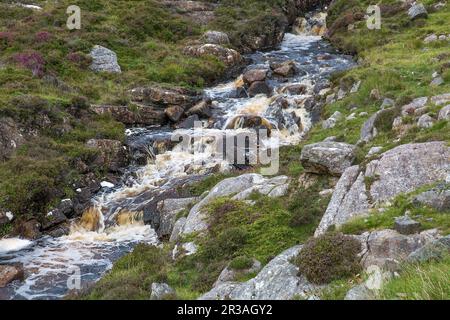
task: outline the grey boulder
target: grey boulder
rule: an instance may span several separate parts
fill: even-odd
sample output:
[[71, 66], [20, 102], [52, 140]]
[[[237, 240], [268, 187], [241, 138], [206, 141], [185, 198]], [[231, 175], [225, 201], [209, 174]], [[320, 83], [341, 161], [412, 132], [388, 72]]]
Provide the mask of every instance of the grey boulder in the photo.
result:
[[116, 53], [109, 49], [96, 44], [90, 53], [92, 59], [92, 63], [90, 67], [92, 71], [99, 72], [121, 73], [121, 68], [117, 61], [117, 57]]
[[301, 153], [301, 161], [306, 172], [322, 174], [328, 174], [336, 176], [340, 176], [347, 168], [351, 166], [356, 157], [355, 146], [346, 143], [338, 142], [327, 142], [323, 141], [321, 142], [304, 146]]

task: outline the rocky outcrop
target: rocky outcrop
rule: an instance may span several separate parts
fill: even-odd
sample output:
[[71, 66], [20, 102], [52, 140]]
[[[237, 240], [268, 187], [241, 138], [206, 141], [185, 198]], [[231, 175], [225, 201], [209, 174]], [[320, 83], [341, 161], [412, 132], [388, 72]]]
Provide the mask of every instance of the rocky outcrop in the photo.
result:
[[93, 162], [94, 164], [105, 168], [112, 172], [117, 172], [127, 164], [127, 158], [128, 156], [126, 150], [121, 142], [116, 140], [102, 139], [91, 139], [87, 141], [86, 146], [96, 151], [97, 155]]
[[369, 142], [377, 136], [380, 126], [387, 127], [392, 127], [393, 119], [399, 114], [399, 110], [395, 108], [388, 108], [379, 111], [372, 115], [363, 125], [361, 129], [360, 138], [360, 142]]
[[324, 142], [326, 141], [304, 146], [302, 150], [300, 159], [306, 172], [321, 174], [328, 174], [336, 176], [340, 175], [349, 167], [350, 167], [355, 159], [355, 146], [349, 144], [338, 142]]
[[18, 126], [13, 119], [9, 118], [1, 118], [0, 121], [0, 161], [7, 160], [17, 148], [25, 142], [25, 139], [20, 130]]
[[210, 56], [214, 56], [226, 66], [231, 67], [237, 65], [241, 63], [243, 59], [239, 52], [233, 49], [227, 48], [220, 45], [214, 44], [203, 44], [199, 45], [191, 45], [184, 48], [183, 53], [187, 55], [198, 57]]
[[306, 298], [313, 294], [314, 290], [318, 290], [318, 287], [308, 282], [304, 276], [298, 276], [298, 267], [291, 263], [291, 259], [297, 256], [302, 247], [296, 246], [285, 251], [268, 263], [255, 278], [243, 283], [227, 282], [220, 284], [199, 298], [201, 300], [225, 300], [229, 299], [234, 300], [289, 300], [297, 297]]
[[227, 45], [231, 44], [228, 36], [226, 33], [218, 31], [206, 31], [202, 36], [200, 40], [201, 41], [206, 44]]
[[443, 212], [450, 211], [450, 187], [445, 184], [441, 184], [430, 190], [424, 192], [418, 195], [414, 198], [413, 203], [419, 205], [424, 205], [439, 211]]
[[380, 268], [391, 271], [397, 271], [400, 263], [406, 261], [410, 254], [439, 238], [438, 231], [434, 229], [425, 231], [419, 234], [409, 235], [403, 235], [394, 230], [388, 229], [364, 233], [356, 237], [362, 242], [361, 263], [366, 269], [372, 266], [377, 266]]
[[251, 173], [232, 178], [225, 179], [220, 182], [200, 201], [193, 207], [190, 211], [183, 229], [182, 234], [189, 234], [191, 233], [205, 230], [208, 226], [206, 221], [208, 216], [201, 209], [206, 206], [214, 200], [220, 197], [230, 196], [234, 195], [233, 199], [238, 200], [244, 200], [254, 192], [258, 192], [270, 196], [276, 197], [284, 194], [287, 192], [288, 182], [288, 178], [284, 176], [281, 176], [270, 179], [265, 178], [258, 174]]
[[127, 106], [94, 105], [91, 108], [92, 111], [98, 114], [109, 114], [117, 121], [129, 126], [134, 125], [160, 125], [166, 123], [166, 113], [164, 109], [141, 105], [133, 105], [133, 107]]
[[445, 142], [427, 142], [429, 143], [409, 144], [399, 146], [382, 154], [378, 160], [370, 161], [365, 168], [358, 166], [353, 166], [345, 170], [336, 187], [331, 200], [319, 226], [314, 235], [323, 234], [331, 225], [339, 226], [356, 216], [367, 215], [369, 210], [374, 204], [386, 201], [401, 193], [409, 193], [422, 186], [444, 180], [450, 171], [450, 149]]
[[167, 107], [175, 105], [182, 106], [186, 107], [191, 105], [197, 101], [198, 93], [194, 91], [176, 87], [166, 88], [158, 86], [147, 86], [145, 87], [140, 87], [130, 90], [130, 97], [133, 102], [138, 102], [143, 104], [156, 106]]
[[416, 263], [420, 263], [439, 260], [446, 256], [446, 255], [450, 254], [450, 236], [448, 235], [442, 238], [431, 241], [426, 244], [422, 247], [416, 250], [409, 255], [407, 259], [408, 262]]
[[90, 54], [92, 58], [92, 63], [90, 67], [92, 71], [99, 72], [121, 73], [121, 68], [118, 63], [116, 53], [109, 49], [98, 45], [95, 45]]
[[261, 269], [261, 264], [258, 260], [253, 260], [253, 264], [248, 268], [243, 269], [239, 270], [232, 269], [229, 264], [222, 272], [221, 272], [218, 278], [212, 287], [216, 287], [224, 283], [228, 282], [232, 282], [236, 281], [238, 276], [243, 276], [254, 273], [259, 272]]
[[173, 231], [176, 220], [177, 214], [186, 209], [191, 205], [199, 200], [196, 198], [181, 198], [177, 199], [166, 199], [159, 202], [157, 206], [157, 210], [159, 214], [159, 224], [155, 229], [157, 233], [160, 238], [169, 238]]

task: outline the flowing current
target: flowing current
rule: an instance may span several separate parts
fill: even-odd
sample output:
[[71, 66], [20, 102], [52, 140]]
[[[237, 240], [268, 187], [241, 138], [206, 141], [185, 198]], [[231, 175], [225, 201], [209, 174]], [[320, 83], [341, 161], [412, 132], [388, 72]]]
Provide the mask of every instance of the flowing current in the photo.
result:
[[[0, 239], [0, 264], [21, 263], [25, 270], [25, 278], [23, 282], [16, 281], [0, 289], [0, 299], [61, 299], [70, 289], [74, 279], [80, 275], [82, 286], [95, 282], [108, 270], [116, 260], [131, 250], [136, 243], [160, 244], [156, 232], [148, 225], [144, 224], [144, 217], [154, 204], [185, 182], [213, 172], [230, 170], [231, 165], [221, 157], [214, 156], [216, 137], [224, 133], [235, 134], [245, 130], [245, 117], [256, 116], [272, 125], [271, 135], [262, 144], [269, 148], [275, 144], [286, 145], [298, 143], [312, 124], [312, 115], [305, 102], [320, 90], [319, 84], [325, 82], [332, 72], [347, 69], [353, 65], [351, 57], [339, 54], [320, 37], [287, 34], [277, 50], [249, 55], [251, 62], [247, 69], [269, 69], [270, 62], [294, 61], [299, 72], [288, 78], [271, 78], [267, 83], [274, 89], [271, 98], [261, 95], [251, 98], [236, 94], [237, 88], [242, 85], [242, 77], [205, 90], [203, 95], [213, 100], [213, 120], [205, 121], [203, 130], [181, 130], [176, 132], [194, 138], [189, 151], [175, 143], [169, 148], [157, 151], [154, 147], [156, 141], [169, 141], [174, 132], [163, 128], [129, 128], [126, 133], [131, 138], [148, 142], [148, 149], [152, 159], [147, 165], [132, 169], [132, 177], [120, 186], [111, 189], [105, 188], [93, 201], [93, 207], [84, 214], [80, 221], [72, 222], [71, 234], [58, 238], [45, 237], [35, 241], [16, 239]], [[278, 98], [284, 98], [285, 103], [282, 109], [276, 107]], [[294, 85], [301, 85], [302, 90], [294, 92], [288, 89]]]

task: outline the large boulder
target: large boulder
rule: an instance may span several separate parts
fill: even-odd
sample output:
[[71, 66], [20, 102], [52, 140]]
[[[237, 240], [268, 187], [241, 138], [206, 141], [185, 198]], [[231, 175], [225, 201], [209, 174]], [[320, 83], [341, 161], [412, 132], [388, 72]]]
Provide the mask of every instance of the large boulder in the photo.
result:
[[189, 234], [207, 229], [207, 215], [202, 209], [214, 200], [220, 197], [225, 197], [235, 195], [235, 200], [244, 200], [254, 192], [258, 192], [270, 196], [273, 191], [278, 197], [280, 194], [279, 189], [284, 187], [287, 191], [288, 178], [284, 176], [277, 177], [270, 179], [265, 178], [261, 175], [252, 173], [236, 177], [225, 179], [220, 182], [209, 192], [207, 196], [197, 203], [190, 211], [183, 229], [182, 234]]
[[127, 164], [127, 160], [128, 156], [126, 151], [121, 141], [106, 139], [91, 139], [87, 141], [86, 146], [97, 151], [97, 155], [93, 163], [96, 165], [106, 168], [112, 172], [117, 172]]
[[160, 238], [168, 238], [171, 236], [176, 220], [177, 214], [186, 209], [191, 205], [195, 203], [199, 199], [195, 198], [185, 198], [171, 199], [167, 199], [160, 201], [157, 205], [157, 210], [159, 214], [159, 225], [156, 231]]
[[422, 3], [415, 3], [409, 8], [408, 13], [408, 14], [411, 20], [414, 20], [420, 18], [426, 18], [428, 17], [428, 13], [425, 7]]
[[17, 148], [25, 142], [25, 139], [21, 133], [17, 125], [12, 118], [0, 118], [0, 161], [7, 160]]
[[273, 62], [270, 65], [271, 68], [274, 74], [280, 76], [285, 77], [289, 77], [293, 76], [298, 72], [297, 67], [294, 61], [289, 60], [281, 63]]
[[201, 45], [191, 45], [184, 48], [183, 53], [187, 55], [198, 57], [209, 56], [214, 56], [228, 67], [231, 67], [241, 63], [243, 59], [239, 52], [233, 49], [227, 48], [220, 45], [214, 44], [203, 44]]
[[95, 45], [90, 54], [92, 58], [92, 63], [90, 67], [92, 71], [99, 72], [121, 73], [121, 68], [118, 63], [116, 53], [109, 49], [98, 45]]
[[268, 96], [270, 96], [272, 92], [272, 90], [269, 86], [265, 81], [256, 81], [252, 83], [248, 89], [248, 95], [251, 97], [253, 97], [259, 94], [264, 94]]
[[427, 243], [422, 247], [416, 250], [409, 255], [407, 259], [408, 262], [416, 263], [420, 263], [439, 260], [446, 256], [446, 255], [450, 254], [450, 235], [445, 236], [447, 237], [440, 238]]
[[355, 150], [355, 146], [349, 144], [338, 142], [330, 142], [324, 141], [321, 142], [304, 146], [301, 153], [301, 161], [306, 172], [322, 174], [328, 174], [336, 176], [340, 176], [347, 168], [351, 166], [356, 157]]
[[226, 33], [218, 31], [206, 31], [202, 36], [200, 40], [204, 43], [207, 44], [226, 45], [230, 44], [230, 41], [228, 36]]
[[408, 144], [399, 146], [382, 154], [378, 160], [373, 160], [364, 167], [354, 166], [347, 168], [341, 177], [337, 185], [327, 209], [315, 234], [319, 235], [324, 233], [329, 227], [342, 225], [353, 217], [368, 214], [368, 210], [377, 203], [384, 202], [402, 193], [409, 193], [422, 186], [445, 180], [449, 172], [450, 147], [444, 142], [426, 142], [428, 143]]
[[265, 81], [266, 79], [268, 70], [264, 69], [253, 69], [249, 70], [243, 74], [243, 80], [246, 85], [250, 85], [255, 82], [258, 81]]
[[319, 287], [308, 282], [304, 276], [298, 276], [298, 267], [291, 263], [291, 260], [298, 255], [302, 247], [296, 246], [285, 251], [268, 263], [255, 278], [243, 283], [231, 282], [226, 282], [217, 286], [199, 298], [201, 300], [225, 300], [229, 299], [234, 300], [290, 300], [297, 297], [306, 298], [313, 295], [315, 290]]
[[377, 266], [384, 269], [392, 271], [396, 271], [400, 263], [406, 261], [410, 255], [410, 254], [439, 238], [439, 235], [436, 229], [425, 231], [419, 234], [409, 235], [403, 235], [394, 230], [387, 229], [370, 232], [368, 232], [356, 237], [362, 242], [361, 263], [365, 269], [369, 268], [371, 266]]
[[115, 120], [120, 122], [126, 125], [163, 125], [166, 121], [166, 114], [164, 110], [157, 108], [149, 106], [139, 105], [134, 105], [133, 108], [126, 106], [95, 105], [91, 106], [91, 110], [98, 114], [110, 114]]

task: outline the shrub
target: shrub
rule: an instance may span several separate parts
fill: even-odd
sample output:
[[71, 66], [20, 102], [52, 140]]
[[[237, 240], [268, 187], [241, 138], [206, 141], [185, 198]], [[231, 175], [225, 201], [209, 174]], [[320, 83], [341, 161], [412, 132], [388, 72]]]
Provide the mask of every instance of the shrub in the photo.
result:
[[202, 249], [202, 255], [205, 260], [216, 260], [222, 258], [226, 258], [231, 257], [238, 250], [246, 244], [248, 234], [243, 228], [237, 227], [232, 228], [228, 229], [221, 232], [215, 237], [211, 237], [207, 241]]
[[44, 43], [49, 41], [50, 40], [52, 36], [51, 33], [50, 33], [46, 31], [41, 31], [35, 34], [35, 40], [40, 43]]
[[35, 77], [41, 77], [44, 75], [45, 67], [45, 61], [43, 57], [40, 53], [33, 51], [29, 51], [31, 52], [19, 53], [13, 56], [13, 60], [19, 65], [30, 70]]
[[242, 270], [251, 268], [253, 264], [253, 259], [247, 256], [238, 256], [231, 261], [229, 265], [230, 268], [236, 270]]
[[336, 280], [352, 276], [356, 274], [360, 271], [361, 267], [359, 263], [358, 254], [361, 248], [360, 242], [352, 237], [333, 232], [325, 234], [316, 238], [312, 238], [306, 242], [296, 259], [295, 262], [299, 269], [299, 274], [305, 275], [309, 282], [319, 284], [324, 284]]

